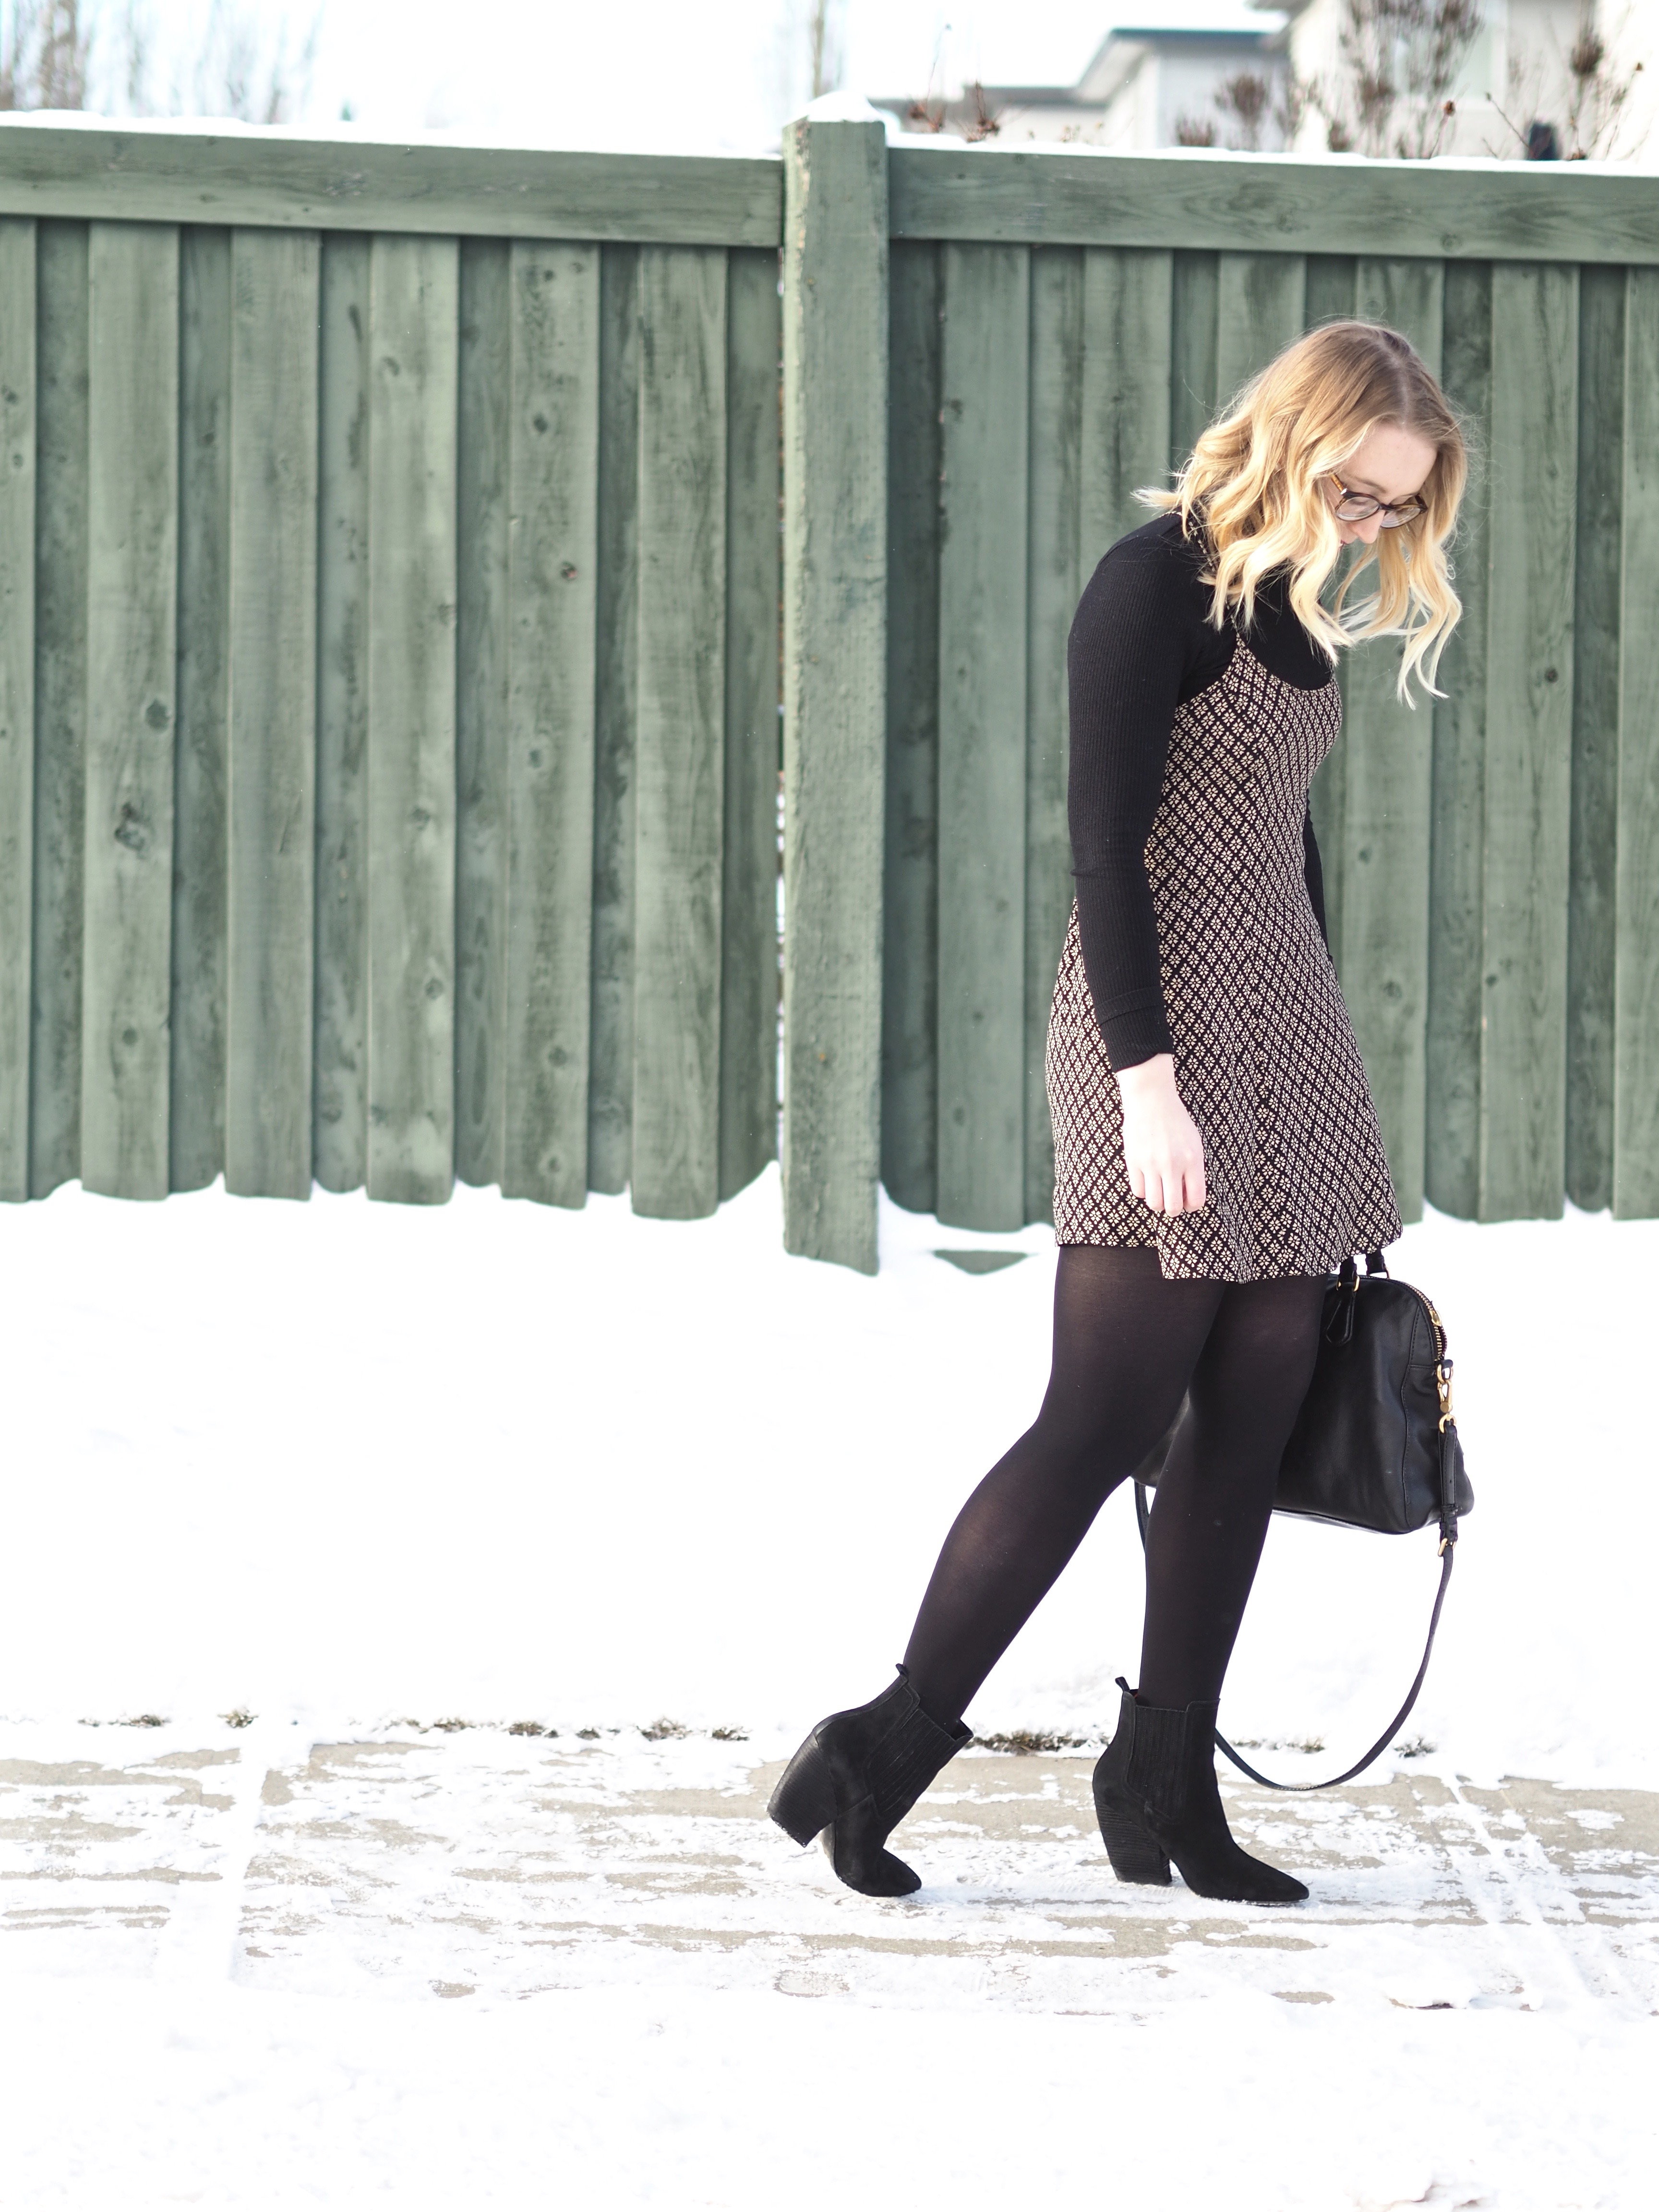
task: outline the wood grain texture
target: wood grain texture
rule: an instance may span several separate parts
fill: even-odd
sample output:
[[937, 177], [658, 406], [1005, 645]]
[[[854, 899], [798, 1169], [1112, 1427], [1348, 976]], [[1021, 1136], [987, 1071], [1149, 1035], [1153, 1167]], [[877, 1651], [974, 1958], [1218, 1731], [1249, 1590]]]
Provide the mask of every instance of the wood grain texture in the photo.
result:
[[1566, 1194], [1577, 1205], [1595, 1212], [1609, 1206], [1613, 1191], [1619, 739], [1626, 274], [1620, 269], [1589, 267], [1580, 278], [1577, 544], [1567, 990]]
[[1183, 149], [1142, 155], [968, 148], [936, 142], [924, 148], [895, 147], [890, 156], [891, 231], [895, 238], [1443, 258], [1651, 264], [1659, 259], [1659, 179], [1583, 166], [1436, 161], [1433, 164], [1273, 155], [1266, 158]]
[[634, 1064], [635, 777], [637, 701], [639, 430], [639, 248], [610, 245], [602, 250], [599, 418], [592, 987], [589, 1073], [588, 1179], [591, 1189], [615, 1194], [627, 1188], [631, 1171]]
[[776, 1083], [779, 981], [777, 816], [780, 768], [779, 300], [777, 254], [749, 250], [728, 255], [726, 400], [727, 404], [726, 639], [719, 1196], [725, 1200], [746, 1186], [776, 1154]]
[[[1144, 156], [933, 145], [895, 149], [890, 159], [892, 236], [1009, 242], [1565, 260], [1650, 264], [1659, 258], [1659, 184], [1651, 177], [1570, 165], [1410, 164], [1173, 150]], [[0, 123], [0, 213], [312, 228], [768, 247], [778, 240], [784, 185], [777, 160], [624, 155], [351, 142], [15, 123]]]
[[1491, 264], [1451, 264], [1445, 271], [1443, 353], [1443, 388], [1475, 432], [1471, 471], [1452, 550], [1454, 579], [1464, 611], [1443, 657], [1438, 681], [1444, 696], [1435, 706], [1431, 868], [1431, 927], [1426, 1031], [1425, 1194], [1439, 1210], [1472, 1219], [1479, 1211], [1483, 947], [1486, 685], [1491, 550], [1491, 441], [1493, 332]]
[[1080, 510], [1078, 582], [1079, 589], [1116, 538], [1150, 519], [1150, 511], [1135, 500], [1137, 490], [1169, 483], [1173, 368], [1174, 259], [1169, 253], [1092, 249], [1084, 256], [1084, 313], [1082, 349]]
[[37, 243], [33, 830], [29, 1194], [42, 1197], [80, 1172], [81, 1030], [84, 913], [88, 544], [88, 233], [84, 224], [52, 222], [40, 224]]
[[1623, 575], [1620, 672], [1616, 975], [1613, 1209], [1620, 1218], [1659, 1215], [1659, 636], [1652, 617], [1659, 580], [1659, 274], [1644, 268], [1630, 273], [1626, 312], [1622, 509]]
[[937, 1202], [939, 586], [941, 479], [941, 249], [926, 242], [895, 246], [890, 262], [890, 351], [888, 432], [885, 819], [882, 1013], [881, 1177], [892, 1199], [910, 1211], [933, 1212]]
[[1300, 254], [1223, 252], [1218, 258], [1217, 288], [1217, 353], [1216, 385], [1218, 404], [1225, 406], [1243, 386], [1301, 334], [1305, 326], [1306, 263]]
[[[1088, 288], [1085, 254], [1064, 248], [1039, 250], [1031, 256], [1027, 623], [1025, 810], [1024, 1219], [1052, 1219], [1054, 1150], [1044, 1068], [1048, 1014], [1073, 896], [1067, 812], [1068, 716], [1066, 645], [1079, 590], [1079, 544], [1085, 471], [1084, 398], [1088, 373], [1085, 339]], [[1167, 398], [1167, 372], [1160, 384]]]
[[230, 626], [231, 337], [231, 234], [223, 228], [193, 226], [180, 232], [179, 586], [171, 994], [169, 1182], [173, 1190], [194, 1190], [211, 1184], [225, 1167], [228, 729]]
[[1030, 256], [1024, 248], [949, 245], [944, 251], [943, 478], [939, 600], [939, 744], [938, 1218], [951, 1224], [993, 1231], [1020, 1227], [1024, 1215], [1026, 605], [1030, 414]]
[[315, 233], [239, 230], [233, 236], [231, 272], [231, 445], [225, 1186], [233, 1194], [307, 1199], [311, 1196], [315, 823], [319, 250]]
[[785, 133], [787, 205], [784, 265], [785, 1095], [783, 1148], [786, 1249], [873, 1272], [877, 1264], [877, 1190], [880, 1158], [882, 908], [885, 738], [888, 321], [888, 157], [881, 125], [800, 121]]
[[1352, 319], [1355, 313], [1357, 267], [1354, 257], [1311, 252], [1305, 258], [1304, 297], [1304, 326], [1310, 330], [1334, 320]]
[[172, 227], [98, 222], [89, 234], [88, 720], [85, 827], [85, 930], [81, 1162], [82, 1187], [112, 1196], [160, 1199], [168, 1192], [169, 1012], [177, 557], [179, 237]]
[[1489, 1219], [1559, 1215], [1564, 1196], [1566, 957], [1573, 664], [1572, 625], [1577, 407], [1577, 269], [1509, 263], [1493, 269], [1491, 539], [1485, 794], [1484, 948], [1480, 1218]]
[[372, 248], [369, 361], [368, 662], [368, 1186], [370, 1197], [422, 1204], [447, 1201], [453, 1186], [455, 770], [456, 473], [459, 257], [455, 240], [376, 235]]
[[503, 1194], [580, 1206], [586, 1194], [593, 803], [596, 526], [599, 369], [599, 257], [597, 246], [514, 242], [509, 270], [512, 365], [507, 738], [507, 884], [503, 1049]]
[[460, 244], [458, 492], [456, 1013], [456, 1174], [474, 1186], [500, 1182], [503, 1156], [503, 1040], [507, 909], [508, 605], [510, 502], [511, 325], [508, 243], [504, 240], [465, 240]]
[[1173, 476], [1184, 465], [1197, 439], [1213, 417], [1218, 405], [1219, 262], [1215, 253], [1178, 252], [1172, 258], [1172, 318], [1169, 471]]
[[36, 466], [36, 234], [31, 220], [0, 220], [0, 1200], [23, 1200], [29, 1196], [30, 1060], [34, 756], [34, 605]]
[[342, 234], [322, 240], [320, 269], [317, 701], [316, 873], [313, 1058], [313, 1175], [323, 1188], [339, 1193], [362, 1186], [368, 1162], [369, 855], [368, 809], [370, 240]]
[[[1316, 775], [1310, 800], [1316, 837], [1321, 851], [1328, 937], [1334, 960], [1341, 969], [1341, 941], [1344, 788], [1347, 750], [1341, 737]], [[1351, 257], [1310, 255], [1305, 264], [1304, 318], [1310, 330], [1329, 321], [1351, 319], [1355, 312], [1356, 263]]]
[[268, 136], [49, 125], [0, 121], [0, 214], [496, 237], [633, 240], [776, 248], [781, 218], [781, 164], [767, 159], [573, 152], [301, 138], [285, 131]]
[[650, 247], [641, 257], [638, 708], [636, 768], [635, 1011], [631, 1196], [635, 1212], [678, 1219], [711, 1214], [718, 1202], [726, 648], [726, 271], [724, 254], [704, 250]]
[[[1343, 662], [1345, 767], [1340, 866], [1343, 904], [1340, 977], [1377, 1112], [1402, 1219], [1420, 1219], [1423, 1206], [1433, 723], [1432, 703], [1419, 690], [1414, 707], [1398, 700], [1399, 641], [1381, 638], [1356, 647]], [[1357, 273], [1357, 313], [1403, 332], [1437, 375], [1442, 359], [1443, 284], [1440, 262], [1360, 259]]]

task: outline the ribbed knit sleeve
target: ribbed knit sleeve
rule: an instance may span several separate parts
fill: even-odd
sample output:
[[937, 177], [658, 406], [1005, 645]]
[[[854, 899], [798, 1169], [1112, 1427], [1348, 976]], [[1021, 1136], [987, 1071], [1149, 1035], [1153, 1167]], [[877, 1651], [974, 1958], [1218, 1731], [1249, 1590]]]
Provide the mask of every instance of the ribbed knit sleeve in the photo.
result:
[[[1070, 750], [1068, 810], [1083, 960], [1098, 1024], [1113, 1067], [1127, 1067], [1173, 1049], [1163, 994], [1157, 924], [1143, 854], [1159, 800], [1170, 729], [1203, 623], [1185, 548], [1137, 532], [1101, 562], [1083, 595], [1068, 641]], [[1231, 646], [1218, 640], [1223, 668]]]

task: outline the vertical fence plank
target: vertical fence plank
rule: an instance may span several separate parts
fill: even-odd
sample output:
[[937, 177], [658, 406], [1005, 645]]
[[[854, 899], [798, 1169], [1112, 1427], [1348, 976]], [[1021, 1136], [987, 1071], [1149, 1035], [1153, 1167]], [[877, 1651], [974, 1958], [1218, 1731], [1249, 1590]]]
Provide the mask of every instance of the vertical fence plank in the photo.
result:
[[368, 1182], [370, 1197], [418, 1203], [446, 1201], [453, 1186], [456, 534], [459, 257], [454, 240], [377, 234], [373, 241], [369, 354], [368, 724], [369, 978]]
[[1245, 384], [1300, 335], [1305, 325], [1306, 267], [1304, 258], [1296, 254], [1223, 252], [1218, 258], [1217, 289], [1217, 340], [1216, 386], [1218, 404], [1226, 405]]
[[[1344, 792], [1346, 761], [1346, 742], [1340, 738], [1316, 775], [1310, 796], [1310, 811], [1322, 858], [1327, 931], [1333, 957], [1340, 970], [1341, 963], [1342, 872], [1344, 842]], [[1357, 269], [1352, 257], [1309, 256], [1305, 264], [1304, 324], [1310, 330], [1334, 320], [1352, 319], [1355, 313]]]
[[367, 1175], [368, 1055], [368, 799], [369, 400], [368, 387], [372, 248], [368, 236], [336, 233], [322, 239], [320, 269], [315, 944], [313, 1059], [313, 1175], [322, 1188], [339, 1193], [362, 1186]]
[[1076, 250], [1043, 249], [1032, 253], [1029, 459], [1030, 504], [1027, 594], [1024, 984], [1024, 1220], [1051, 1219], [1054, 1179], [1053, 1133], [1046, 1091], [1045, 1058], [1048, 1016], [1072, 897], [1071, 856], [1066, 806], [1067, 738], [1066, 641], [1079, 592], [1084, 430], [1085, 256]]
[[890, 1196], [905, 1209], [932, 1213], [937, 1204], [939, 587], [941, 453], [941, 248], [931, 242], [894, 242], [891, 250], [888, 447], [885, 823], [884, 887], [881, 1174]]
[[246, 1194], [309, 1199], [312, 1182], [312, 1076], [315, 823], [315, 717], [319, 241], [314, 231], [237, 229], [232, 240], [230, 586], [225, 1154], [226, 1190]]
[[599, 249], [595, 246], [514, 241], [509, 259], [512, 349], [507, 765], [508, 829], [501, 1188], [505, 1194], [580, 1206], [586, 1194], [593, 802], [596, 533], [599, 355]]
[[159, 1199], [167, 1194], [171, 900], [173, 849], [178, 434], [178, 230], [166, 226], [97, 222], [89, 233], [89, 299], [88, 698], [82, 1161], [83, 1187], [111, 1195]]
[[650, 247], [641, 253], [635, 1020], [632, 1202], [638, 1213], [685, 1219], [712, 1212], [718, 1203], [721, 892], [725, 698], [726, 267], [722, 251]]
[[467, 238], [460, 243], [458, 491], [456, 1015], [456, 1174], [474, 1186], [499, 1182], [502, 1170], [503, 1115], [502, 1066], [507, 866], [507, 739], [508, 642], [510, 333], [508, 246], [506, 240]]
[[1214, 416], [1218, 402], [1218, 256], [1213, 252], [1182, 251], [1173, 254], [1169, 468], [1176, 471], [1184, 465], [1196, 440]]
[[1618, 802], [1626, 273], [1620, 267], [1587, 265], [1580, 273], [1577, 549], [1574, 629], [1572, 769], [1567, 971], [1566, 1193], [1577, 1205], [1596, 1211], [1610, 1204], [1613, 1187], [1616, 882], [1619, 839]]
[[1443, 299], [1443, 379], [1446, 391], [1475, 432], [1473, 468], [1453, 549], [1453, 568], [1464, 612], [1440, 665], [1439, 686], [1445, 696], [1435, 702], [1431, 804], [1429, 1002], [1425, 1030], [1425, 1194], [1441, 1210], [1470, 1218], [1479, 1212], [1483, 949], [1484, 833], [1491, 544], [1490, 487], [1493, 319], [1491, 264], [1447, 264]]
[[[1380, 1122], [1402, 1218], [1419, 1219], [1423, 1204], [1433, 702], [1405, 707], [1395, 696], [1401, 653], [1398, 640], [1379, 639], [1354, 649], [1343, 665], [1346, 757], [1340, 866], [1342, 893], [1341, 978]], [[1442, 363], [1443, 265], [1438, 261], [1365, 259], [1357, 266], [1358, 314], [1402, 331], [1437, 374]]]
[[1030, 249], [949, 244], [944, 251], [943, 483], [939, 599], [939, 742], [938, 1213], [942, 1222], [984, 1230], [1013, 1230], [1024, 1220], [1024, 1095], [1025, 714], [1030, 343]]
[[1494, 347], [1492, 414], [1492, 578], [1489, 605], [1485, 815], [1480, 1217], [1486, 1219], [1559, 1215], [1564, 1197], [1566, 953], [1573, 659], [1572, 626], [1577, 408], [1577, 268], [1516, 262], [1493, 267], [1492, 316], [1504, 343]]
[[191, 226], [180, 231], [179, 581], [172, 940], [169, 1180], [173, 1190], [192, 1190], [210, 1185], [225, 1167], [228, 715], [230, 616], [231, 331], [231, 233], [224, 228]]
[[84, 910], [88, 542], [88, 228], [84, 223], [50, 222], [38, 227], [37, 255], [33, 848], [29, 1174], [30, 1195], [41, 1197], [80, 1173], [81, 1032]]
[[631, 1173], [635, 1015], [635, 732], [637, 706], [639, 425], [639, 247], [629, 244], [601, 249], [594, 819], [591, 1028], [589, 1055], [588, 1181], [593, 1190], [617, 1194], [627, 1188]]
[[885, 741], [888, 314], [887, 149], [881, 125], [799, 120], [785, 132], [784, 368], [785, 1084], [783, 1158], [786, 1249], [875, 1271], [880, 1157], [882, 911]]
[[1629, 272], [1626, 313], [1622, 510], [1623, 572], [1617, 793], [1616, 994], [1613, 1208], [1621, 1218], [1659, 1215], [1659, 635], [1653, 613], [1659, 591], [1659, 270], [1644, 268]]
[[1170, 253], [1099, 248], [1085, 253], [1079, 586], [1115, 539], [1150, 518], [1135, 499], [1137, 490], [1166, 483], [1171, 444], [1172, 341], [1174, 259]]
[[0, 1200], [23, 1200], [29, 1196], [30, 1060], [34, 752], [34, 603], [36, 463], [36, 229], [33, 220], [0, 220]]
[[765, 251], [732, 252], [728, 262], [726, 656], [719, 1194], [725, 1200], [746, 1186], [776, 1153], [777, 980], [777, 806], [779, 763], [779, 303], [777, 255]]
[[1304, 327], [1310, 330], [1334, 320], [1352, 319], [1355, 313], [1357, 264], [1351, 256], [1309, 255], [1305, 264], [1304, 314]]

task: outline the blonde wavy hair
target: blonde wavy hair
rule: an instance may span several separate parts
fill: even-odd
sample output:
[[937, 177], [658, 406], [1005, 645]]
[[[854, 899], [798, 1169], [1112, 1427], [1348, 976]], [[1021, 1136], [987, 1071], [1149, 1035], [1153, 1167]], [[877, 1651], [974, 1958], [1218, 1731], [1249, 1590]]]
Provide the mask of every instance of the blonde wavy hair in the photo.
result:
[[[1434, 696], [1439, 657], [1462, 612], [1446, 555], [1469, 470], [1463, 433], [1435, 378], [1404, 336], [1382, 325], [1345, 320], [1321, 327], [1287, 348], [1241, 391], [1228, 410], [1200, 437], [1173, 489], [1150, 487], [1136, 495], [1146, 504], [1180, 513], [1184, 532], [1207, 550], [1203, 580], [1213, 590], [1210, 619], [1218, 629], [1235, 608], [1249, 626], [1261, 586], [1277, 571], [1289, 574], [1289, 605], [1334, 662], [1340, 647], [1381, 635], [1404, 638], [1397, 694], [1410, 705], [1413, 676]], [[1420, 493], [1425, 510], [1410, 523], [1382, 532], [1350, 568], [1328, 610], [1321, 599], [1344, 550], [1321, 480], [1340, 473], [1371, 428], [1395, 424], [1430, 441], [1437, 458]], [[1368, 575], [1374, 588], [1355, 601], [1354, 586]]]

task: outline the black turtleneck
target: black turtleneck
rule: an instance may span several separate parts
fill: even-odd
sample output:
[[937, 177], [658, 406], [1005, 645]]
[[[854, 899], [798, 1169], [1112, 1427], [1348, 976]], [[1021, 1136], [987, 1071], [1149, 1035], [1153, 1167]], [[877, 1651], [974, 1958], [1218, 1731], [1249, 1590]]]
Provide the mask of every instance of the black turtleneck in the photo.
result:
[[[1173, 1049], [1163, 994], [1156, 921], [1143, 853], [1157, 811], [1172, 721], [1178, 706], [1206, 688], [1226, 670], [1237, 642], [1231, 623], [1217, 631], [1207, 620], [1211, 592], [1199, 582], [1203, 551], [1183, 535], [1178, 515], [1166, 513], [1119, 539], [1101, 561], [1082, 596], [1069, 637], [1070, 749], [1068, 812], [1085, 970], [1109, 1057], [1114, 1068], [1128, 1067]], [[1283, 600], [1282, 586], [1272, 582], [1258, 595], [1249, 646], [1272, 673], [1300, 688], [1318, 689], [1330, 678], [1330, 662]], [[1320, 860], [1310, 818], [1304, 821], [1305, 872], [1310, 898], [1322, 936], [1325, 929]]]

